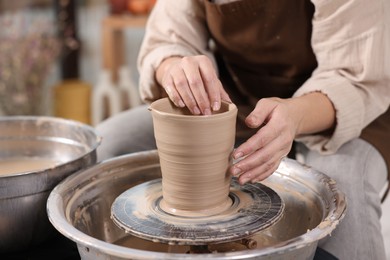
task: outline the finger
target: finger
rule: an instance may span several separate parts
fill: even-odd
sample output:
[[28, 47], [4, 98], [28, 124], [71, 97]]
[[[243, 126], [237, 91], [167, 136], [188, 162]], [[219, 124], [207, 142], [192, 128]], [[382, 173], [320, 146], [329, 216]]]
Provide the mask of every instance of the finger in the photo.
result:
[[269, 116], [275, 108], [277, 104], [276, 102], [272, 102], [268, 99], [262, 99], [257, 102], [255, 109], [247, 116], [245, 122], [249, 127], [254, 128], [260, 127], [261, 125], [266, 123], [268, 120]]
[[190, 58], [182, 58], [182, 68], [186, 76], [188, 83], [190, 89], [194, 97], [198, 107], [200, 109], [201, 113], [207, 115], [211, 115], [210, 104], [207, 92], [206, 91], [200, 71], [201, 64], [198, 64], [197, 60]]
[[267, 151], [271, 149], [261, 149], [263, 150], [258, 150], [239, 161], [234, 164], [231, 168], [231, 172], [233, 176], [238, 176], [250, 171], [252, 169], [256, 168], [261, 165], [265, 163], [267, 163], [271, 161], [274, 155], [275, 154]]
[[[270, 176], [275, 172], [276, 172], [280, 164], [283, 159], [284, 158], [280, 158], [275, 164], [275, 167], [271, 168], [267, 171], [265, 171], [261, 174], [259, 175], [255, 178], [249, 181], [252, 183], [254, 183], [259, 182], [264, 180]], [[260, 172], [260, 169], [259, 170]]]
[[262, 173], [258, 171], [256, 175], [256, 170], [263, 169], [262, 171], [267, 171], [271, 168], [275, 161], [277, 161], [286, 156], [291, 149], [291, 144], [284, 142], [286, 141], [282, 138], [279, 139], [275, 139], [272, 143], [261, 149], [260, 149], [241, 160], [235, 163], [230, 169], [231, 174], [234, 176], [250, 173], [255, 177]]
[[221, 107], [221, 95], [220, 91], [222, 87], [222, 85], [219, 79], [218, 78], [214, 78], [212, 79], [205, 79], [206, 84], [206, 88], [209, 98], [212, 110], [215, 111], [219, 111]]
[[163, 79], [162, 84], [163, 87], [168, 96], [173, 103], [178, 107], [185, 107], [185, 105], [179, 94], [174, 86], [174, 83], [172, 78], [171, 75], [169, 75]]
[[[264, 168], [261, 166], [252, 170], [256, 173], [249, 172], [247, 173], [250, 177], [248, 178], [245, 174], [241, 176], [240, 177], [238, 180], [241, 185], [246, 183], [249, 182], [254, 183], [265, 180], [267, 178], [270, 176], [278, 169], [281, 159], [280, 159], [271, 166], [268, 170], [265, 168]], [[251, 177], [254, 176], [256, 177]]]
[[232, 101], [231, 99], [223, 87], [223, 86], [220, 80], [218, 78], [215, 84], [217, 85], [219, 95], [219, 99], [216, 100], [218, 101], [211, 101], [213, 111], [217, 111], [220, 110], [221, 106], [221, 102], [224, 101], [230, 103], [232, 103]]
[[271, 175], [277, 168], [279, 164], [281, 159], [283, 158], [282, 153], [276, 153], [272, 154], [267, 152], [258, 152], [248, 157], [243, 160], [242, 164], [233, 166], [235, 167], [239, 166], [241, 170], [242, 168], [242, 172], [239, 176], [239, 184], [243, 184], [250, 181], [250, 182], [259, 181], [264, 179]]
[[181, 68], [174, 69], [171, 73], [173, 80], [174, 85], [176, 89], [184, 103], [191, 112], [193, 114], [198, 115], [202, 113], [199, 109], [196, 101], [188, 84], [187, 78], [184, 72]]
[[222, 85], [219, 79], [218, 78], [214, 68], [210, 60], [205, 56], [201, 56], [199, 59], [200, 65], [200, 72], [208, 95], [209, 101], [213, 110], [214, 111], [218, 111], [220, 109], [221, 105], [221, 89], [223, 89]]
[[242, 144], [234, 151], [233, 156], [234, 159], [238, 159], [242, 157], [244, 157], [251, 154], [257, 150], [258, 150], [264, 147], [270, 143], [280, 135], [280, 131], [273, 126], [272, 124], [268, 124], [259, 129], [257, 133], [249, 138], [247, 141]]

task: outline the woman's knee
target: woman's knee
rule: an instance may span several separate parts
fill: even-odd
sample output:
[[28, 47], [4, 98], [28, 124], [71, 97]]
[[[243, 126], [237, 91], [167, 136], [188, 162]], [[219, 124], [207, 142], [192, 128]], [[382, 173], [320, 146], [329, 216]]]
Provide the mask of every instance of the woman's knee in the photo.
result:
[[109, 118], [97, 125], [96, 128], [97, 134], [102, 137], [102, 142], [97, 151], [99, 161], [128, 153], [147, 150], [155, 149], [155, 143], [153, 131], [153, 125], [151, 115], [146, 106], [141, 106], [120, 113]]

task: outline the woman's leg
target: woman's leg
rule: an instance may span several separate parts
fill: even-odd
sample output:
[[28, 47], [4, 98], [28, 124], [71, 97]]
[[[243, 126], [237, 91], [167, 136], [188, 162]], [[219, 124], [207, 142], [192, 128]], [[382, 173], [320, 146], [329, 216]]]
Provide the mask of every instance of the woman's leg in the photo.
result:
[[387, 168], [384, 160], [377, 150], [368, 143], [360, 139], [356, 139], [344, 145], [343, 145], [337, 153], [332, 155], [321, 155], [316, 152], [307, 150], [300, 147], [303, 152], [305, 163], [326, 174], [337, 182], [338, 188], [346, 194], [347, 202], [347, 209], [345, 217], [330, 236], [320, 241], [319, 246], [340, 259], [360, 259], [364, 260], [371, 259], [385, 259], [384, 243], [381, 233], [380, 219], [381, 213], [381, 206], [379, 193], [387, 178]]
[[129, 153], [148, 150], [156, 149], [153, 127], [152, 117], [147, 105], [142, 105], [115, 115], [98, 124], [96, 127], [97, 134], [102, 137], [102, 141], [97, 150], [98, 161]]

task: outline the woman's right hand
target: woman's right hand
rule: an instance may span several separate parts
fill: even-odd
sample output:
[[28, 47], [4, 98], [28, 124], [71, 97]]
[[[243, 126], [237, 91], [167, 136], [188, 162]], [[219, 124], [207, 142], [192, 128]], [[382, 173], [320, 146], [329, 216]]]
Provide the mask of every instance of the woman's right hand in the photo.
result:
[[210, 115], [212, 110], [217, 111], [221, 108], [221, 100], [231, 102], [230, 98], [224, 89], [210, 60], [207, 56], [203, 55], [198, 56], [178, 57], [171, 57], [164, 60], [157, 69], [156, 74], [156, 78], [159, 84], [162, 86], [169, 97], [174, 104], [179, 107], [186, 107], [195, 115]]

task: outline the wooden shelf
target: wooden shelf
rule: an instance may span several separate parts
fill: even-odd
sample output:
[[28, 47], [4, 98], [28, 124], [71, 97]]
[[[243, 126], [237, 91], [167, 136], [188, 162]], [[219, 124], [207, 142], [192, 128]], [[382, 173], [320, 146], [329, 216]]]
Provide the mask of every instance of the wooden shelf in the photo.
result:
[[122, 29], [130, 27], [144, 27], [146, 23], [148, 16], [146, 15], [113, 15], [109, 16], [103, 20], [103, 26], [106, 26], [112, 29]]
[[118, 77], [117, 73], [119, 68], [125, 63], [124, 56], [125, 58], [125, 47], [124, 36], [123, 31], [128, 28], [144, 28], [146, 24], [148, 16], [146, 15], [112, 15], [103, 19], [102, 26], [102, 41], [103, 65], [104, 69], [108, 69], [112, 73], [114, 82], [116, 82]]

